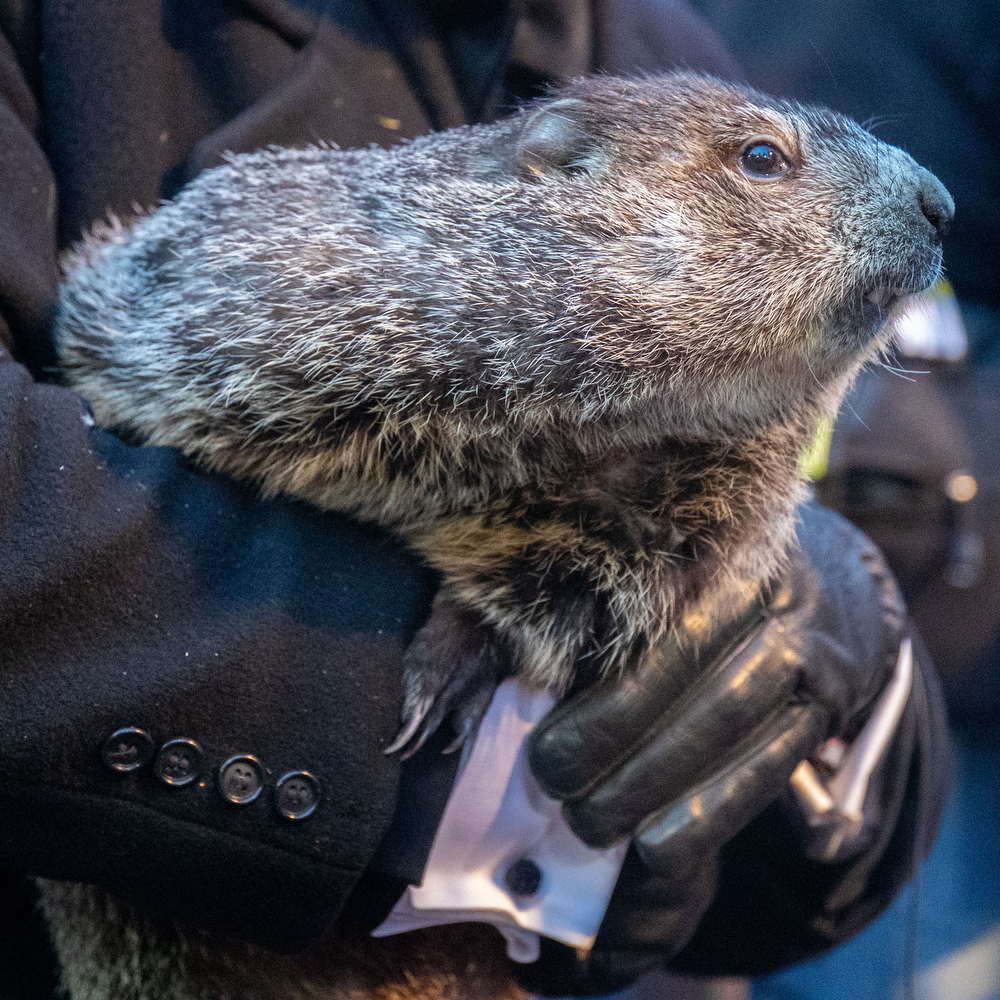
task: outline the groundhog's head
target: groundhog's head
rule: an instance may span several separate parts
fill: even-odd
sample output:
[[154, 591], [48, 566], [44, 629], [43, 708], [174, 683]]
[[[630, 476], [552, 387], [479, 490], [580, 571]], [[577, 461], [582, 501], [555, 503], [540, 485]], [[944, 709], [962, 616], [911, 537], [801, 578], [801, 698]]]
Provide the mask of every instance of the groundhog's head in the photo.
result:
[[671, 413], [741, 423], [773, 416], [824, 385], [834, 403], [857, 364], [878, 352], [886, 318], [899, 298], [928, 286], [940, 273], [942, 236], [953, 216], [953, 200], [939, 181], [902, 151], [879, 141], [854, 122], [829, 110], [805, 107], [698, 75], [682, 74], [639, 80], [595, 77], [574, 82], [550, 102], [525, 110], [511, 144], [508, 169], [534, 190], [520, 228], [536, 227], [535, 243], [549, 239], [573, 258], [559, 276], [565, 308], [552, 318], [574, 347], [577, 387], [587, 382], [606, 394], [614, 383], [623, 404], [643, 395], [668, 400]]
[[[391, 417], [422, 428], [433, 411], [465, 432], [544, 428], [556, 420], [645, 438], [674, 434], [738, 436], [779, 418], [807, 427], [817, 411], [834, 409], [855, 369], [881, 347], [879, 332], [896, 299], [931, 284], [940, 270], [940, 240], [954, 209], [946, 189], [909, 157], [838, 114], [784, 102], [700, 75], [678, 74], [639, 80], [584, 78], [506, 121], [430, 135], [389, 150], [274, 149], [239, 156], [204, 174], [150, 218], [87, 245], [71, 260], [59, 310], [65, 369], [127, 373], [155, 354], [165, 383], [176, 369], [178, 396], [192, 412], [221, 400], [255, 415], [273, 406], [282, 415], [256, 421], [289, 436], [296, 418], [310, 444]], [[93, 398], [108, 400], [109, 392], [82, 386]], [[88, 344], [85, 357], [73, 352], [73, 340]]]

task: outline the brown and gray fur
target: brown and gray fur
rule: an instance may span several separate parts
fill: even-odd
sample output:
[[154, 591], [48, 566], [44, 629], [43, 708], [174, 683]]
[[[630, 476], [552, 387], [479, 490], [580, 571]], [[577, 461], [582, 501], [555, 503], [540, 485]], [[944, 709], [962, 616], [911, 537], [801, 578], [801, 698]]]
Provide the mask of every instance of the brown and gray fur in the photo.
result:
[[[444, 582], [431, 619], [408, 650], [404, 738], [418, 742], [454, 708], [459, 739], [470, 734], [506, 663], [529, 685], [564, 691], [578, 675], [619, 677], [696, 601], [740, 593], [777, 573], [794, 538], [795, 507], [804, 494], [797, 463], [821, 416], [832, 415], [859, 366], [883, 349], [883, 322], [894, 299], [932, 283], [940, 268], [940, 232], [951, 213], [950, 197], [933, 176], [847, 119], [702, 77], [682, 74], [641, 80], [585, 78], [507, 121], [428, 136], [389, 150], [274, 150], [239, 156], [197, 178], [178, 198], [128, 229], [113, 225], [94, 234], [68, 262], [57, 328], [63, 370], [103, 423], [185, 451], [202, 465], [386, 526], [441, 571]], [[751, 177], [742, 167], [741, 152], [757, 138], [781, 149], [791, 168], [778, 178]], [[58, 936], [82, 902], [53, 886], [48, 902]], [[354, 996], [331, 985], [290, 986], [291, 979], [259, 996]], [[80, 987], [73, 997], [139, 996]]]

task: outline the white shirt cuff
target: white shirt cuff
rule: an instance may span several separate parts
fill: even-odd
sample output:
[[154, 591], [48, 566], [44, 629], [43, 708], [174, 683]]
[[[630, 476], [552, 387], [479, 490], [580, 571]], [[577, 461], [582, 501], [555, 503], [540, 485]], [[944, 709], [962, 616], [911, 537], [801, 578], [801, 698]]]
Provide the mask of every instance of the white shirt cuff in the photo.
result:
[[513, 961], [530, 962], [538, 958], [538, 934], [587, 950], [593, 944], [627, 850], [627, 842], [600, 851], [588, 847], [574, 835], [562, 817], [560, 804], [544, 795], [530, 771], [525, 754], [525, 738], [555, 702], [551, 695], [526, 693], [514, 679], [499, 686], [453, 788], [429, 854], [420, 886], [411, 886], [373, 935], [386, 936], [427, 926], [472, 920], [493, 923], [506, 938], [508, 955]]

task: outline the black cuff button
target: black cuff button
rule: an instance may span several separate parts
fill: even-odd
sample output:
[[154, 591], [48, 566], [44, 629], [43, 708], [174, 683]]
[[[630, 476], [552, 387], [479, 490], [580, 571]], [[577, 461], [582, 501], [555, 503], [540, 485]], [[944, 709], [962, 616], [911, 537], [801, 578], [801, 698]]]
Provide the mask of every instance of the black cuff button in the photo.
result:
[[537, 864], [529, 858], [523, 857], [513, 863], [508, 869], [504, 876], [504, 881], [507, 887], [514, 896], [523, 897], [533, 896], [539, 890], [542, 880], [542, 873]]
[[200, 746], [191, 739], [178, 738], [169, 741], [160, 748], [154, 764], [154, 772], [161, 781], [172, 787], [182, 787], [194, 782], [200, 774], [203, 756]]
[[221, 767], [219, 773], [219, 788], [222, 795], [229, 802], [236, 805], [246, 805], [257, 799], [261, 792], [263, 784], [262, 768], [256, 758], [248, 755], [239, 755], [229, 758]]
[[153, 755], [153, 740], [144, 730], [129, 727], [120, 729], [111, 734], [104, 742], [101, 753], [103, 762], [112, 770], [121, 773], [137, 770], [149, 762]]
[[301, 771], [288, 773], [280, 779], [276, 787], [274, 801], [277, 812], [283, 817], [290, 820], [299, 820], [307, 818], [316, 810], [320, 796], [318, 782], [310, 773]]

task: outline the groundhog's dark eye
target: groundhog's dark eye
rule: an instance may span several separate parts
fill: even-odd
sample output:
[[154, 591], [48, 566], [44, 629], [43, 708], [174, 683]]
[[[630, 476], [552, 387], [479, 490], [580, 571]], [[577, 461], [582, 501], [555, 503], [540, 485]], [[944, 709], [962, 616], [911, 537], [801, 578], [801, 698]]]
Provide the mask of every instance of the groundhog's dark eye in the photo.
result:
[[745, 172], [752, 177], [769, 179], [781, 177], [789, 171], [791, 164], [779, 148], [771, 142], [763, 141], [755, 141], [748, 144], [741, 154], [741, 163]]

